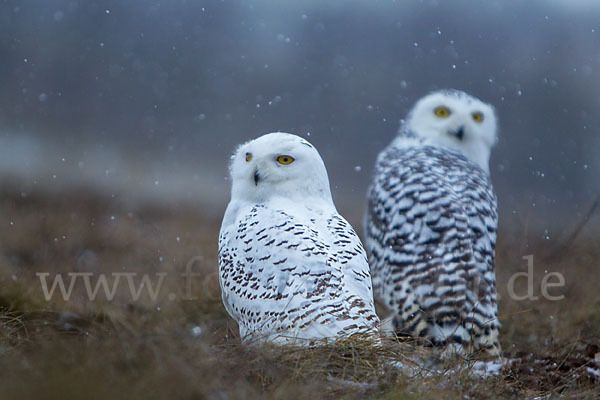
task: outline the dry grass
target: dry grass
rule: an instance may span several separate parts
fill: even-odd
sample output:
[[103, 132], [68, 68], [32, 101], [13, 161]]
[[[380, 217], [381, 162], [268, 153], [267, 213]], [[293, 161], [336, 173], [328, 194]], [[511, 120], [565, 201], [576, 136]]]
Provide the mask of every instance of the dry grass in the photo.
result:
[[[281, 398], [362, 397], [419, 399], [424, 398], [530, 398], [534, 396], [592, 398], [600, 396], [600, 387], [587, 371], [600, 351], [600, 296], [597, 285], [600, 250], [596, 239], [581, 235], [563, 254], [543, 259], [561, 244], [527, 238], [527, 233], [501, 232], [498, 255], [498, 278], [503, 329], [501, 338], [506, 357], [516, 359], [497, 376], [481, 378], [471, 373], [472, 363], [457, 359], [440, 360], [427, 351], [403, 342], [388, 340], [378, 347], [358, 339], [314, 348], [240, 346], [235, 326], [221, 305], [217, 274], [216, 241], [221, 213], [211, 215], [190, 207], [159, 208], [104, 198], [86, 190], [57, 194], [33, 192], [22, 195], [18, 185], [5, 183], [0, 194], [0, 321], [0, 398], [245, 398], [252, 397]], [[144, 274], [167, 273], [156, 301], [146, 295], [134, 302], [124, 279], [111, 302], [101, 293], [93, 303], [87, 300], [83, 283], [76, 284], [70, 301], [62, 301], [56, 292], [51, 302], [45, 300], [37, 272], [59, 273], [78, 272], [104, 273], [133, 272]], [[563, 301], [512, 301], [505, 290], [510, 275], [526, 266], [521, 256], [534, 253], [536, 296], [545, 270], [562, 272], [567, 286], [550, 291], [554, 295], [565, 294]], [[201, 274], [192, 281], [193, 300], [184, 300], [188, 288], [181, 275], [189, 260], [194, 260], [193, 271]], [[520, 280], [515, 292], [526, 293]]]

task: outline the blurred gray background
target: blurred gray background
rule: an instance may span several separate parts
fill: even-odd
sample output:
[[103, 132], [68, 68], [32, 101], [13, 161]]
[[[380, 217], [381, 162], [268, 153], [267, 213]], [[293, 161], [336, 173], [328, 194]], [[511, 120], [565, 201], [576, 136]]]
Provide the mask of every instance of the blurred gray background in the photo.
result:
[[467, 91], [496, 106], [500, 122], [500, 140], [492, 155], [491, 174], [499, 196], [503, 223], [526, 223], [539, 228], [543, 235], [557, 235], [583, 217], [600, 193], [600, 1], [441, 1], [184, 1], [0, 0], [0, 175], [18, 181], [24, 196], [38, 185], [59, 190], [71, 185], [88, 186], [118, 198], [147, 199], [174, 204], [190, 202], [206, 212], [222, 213], [228, 200], [227, 163], [235, 145], [268, 132], [279, 130], [303, 135], [317, 146], [328, 168], [336, 203], [343, 212], [360, 214], [376, 154], [393, 139], [399, 122], [417, 99], [435, 88], [455, 88]]

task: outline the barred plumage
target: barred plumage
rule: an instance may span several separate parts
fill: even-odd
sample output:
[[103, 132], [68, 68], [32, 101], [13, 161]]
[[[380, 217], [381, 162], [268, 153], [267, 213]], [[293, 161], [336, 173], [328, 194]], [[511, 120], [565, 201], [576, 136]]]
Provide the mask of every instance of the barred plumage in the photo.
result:
[[[392, 310], [394, 327], [399, 333], [423, 338], [434, 344], [453, 344], [471, 350], [483, 350], [492, 355], [499, 355], [497, 304], [494, 265], [497, 219], [497, 204], [487, 170], [490, 149], [495, 139], [495, 117], [492, 108], [462, 92], [451, 91], [432, 94], [419, 101], [401, 128], [399, 136], [380, 154], [376, 163], [374, 181], [369, 191], [366, 224], [367, 244], [375, 294]], [[487, 154], [471, 154], [469, 148], [487, 149]], [[488, 124], [475, 120], [474, 113], [482, 113]], [[449, 115], [437, 116], [440, 107], [447, 109]]]
[[[332, 201], [325, 167], [317, 152], [311, 144], [297, 136], [281, 133], [272, 133], [242, 145], [238, 150], [232, 165], [232, 198], [225, 215], [219, 239], [219, 265], [223, 302], [228, 312], [238, 323], [241, 337], [246, 341], [296, 342], [300, 339], [316, 339], [345, 337], [360, 333], [371, 334], [376, 333], [379, 321], [374, 310], [371, 279], [365, 251], [357, 235], [343, 217], [337, 213]], [[282, 157], [288, 157], [285, 165], [277, 162]]]

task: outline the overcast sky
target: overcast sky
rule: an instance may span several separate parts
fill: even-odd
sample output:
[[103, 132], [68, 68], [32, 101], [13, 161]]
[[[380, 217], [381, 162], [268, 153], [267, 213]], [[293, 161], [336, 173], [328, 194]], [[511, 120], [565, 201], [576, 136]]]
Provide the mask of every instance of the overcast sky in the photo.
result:
[[599, 167], [600, 55], [600, 1], [297, 1], [87, 1], [29, 0], [0, 2], [0, 169], [4, 175], [21, 174], [24, 186], [42, 182], [53, 186], [87, 180], [103, 190], [143, 190], [150, 195], [183, 195], [201, 202], [226, 205], [228, 193], [227, 162], [232, 150], [239, 143], [271, 131], [287, 131], [305, 136], [317, 146], [327, 165], [338, 205], [353, 204], [364, 196], [376, 154], [392, 140], [399, 122], [417, 99], [430, 91], [449, 87], [465, 90], [496, 106], [500, 124], [500, 140], [492, 155], [491, 173], [505, 214], [526, 216], [559, 213], [572, 218], [585, 211], [600, 191]]

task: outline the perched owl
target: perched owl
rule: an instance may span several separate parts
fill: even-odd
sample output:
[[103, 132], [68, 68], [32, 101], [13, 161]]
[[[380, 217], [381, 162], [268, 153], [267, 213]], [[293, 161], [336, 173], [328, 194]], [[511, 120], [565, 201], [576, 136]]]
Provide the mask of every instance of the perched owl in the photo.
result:
[[490, 355], [499, 355], [497, 305], [494, 264], [497, 223], [497, 202], [489, 176], [489, 159], [491, 150], [496, 141], [496, 116], [491, 106], [461, 91], [446, 90], [432, 93], [419, 100], [401, 126], [397, 137], [378, 157], [375, 168], [374, 179], [368, 193], [368, 208], [365, 222], [367, 246], [375, 294], [392, 310], [394, 328], [398, 334], [421, 338], [433, 345], [450, 345], [460, 351], [481, 351]]
[[371, 278], [365, 251], [353, 228], [336, 210], [331, 195], [327, 173], [323, 161], [314, 146], [300, 137], [285, 133], [270, 133], [241, 145], [233, 155], [230, 170], [232, 184], [231, 199], [224, 216], [219, 238], [219, 271], [223, 302], [230, 316], [238, 322], [241, 337], [245, 341], [267, 341], [285, 343], [317, 339], [346, 337], [359, 333], [376, 334], [379, 321], [374, 309]]

